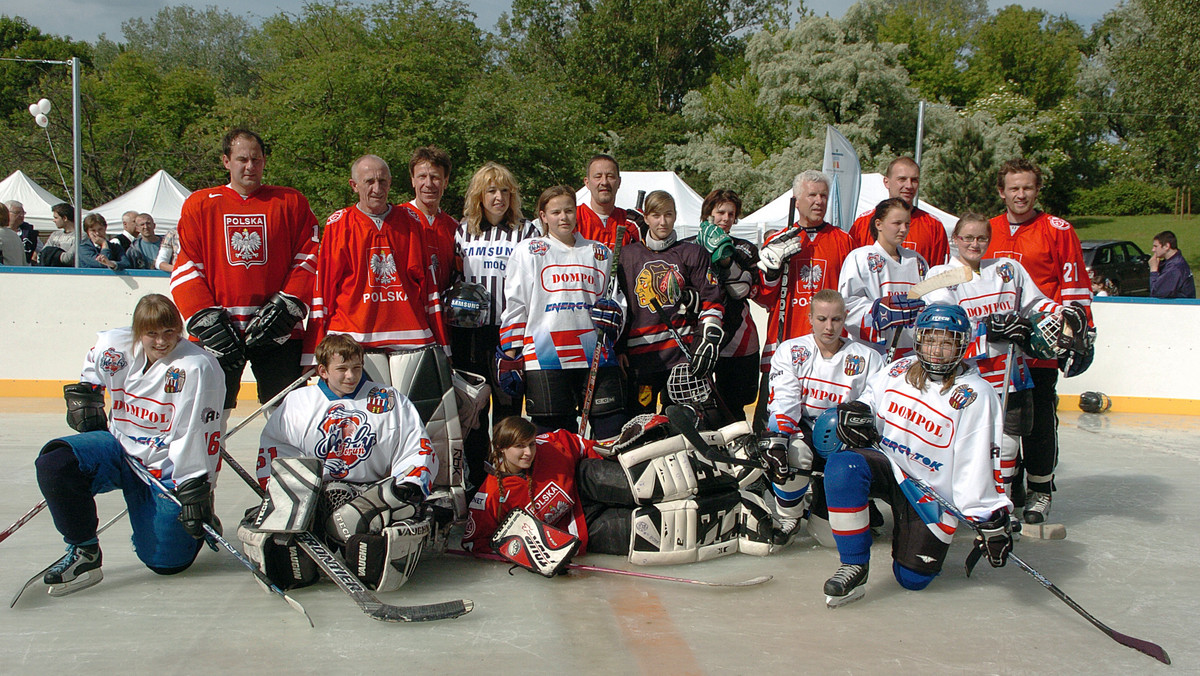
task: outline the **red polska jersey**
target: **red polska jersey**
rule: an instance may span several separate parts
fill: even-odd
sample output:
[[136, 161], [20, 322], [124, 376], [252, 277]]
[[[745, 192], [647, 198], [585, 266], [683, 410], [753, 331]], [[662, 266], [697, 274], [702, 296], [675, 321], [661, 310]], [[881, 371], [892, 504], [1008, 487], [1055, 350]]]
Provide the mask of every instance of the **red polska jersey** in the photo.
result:
[[[944, 224], [931, 214], [919, 208], [914, 208], [910, 213], [910, 227], [902, 246], [917, 252], [932, 266], [940, 265], [949, 261], [949, 240]], [[870, 211], [858, 215], [849, 233], [856, 249], [873, 244], [875, 240], [870, 233], [870, 222], [874, 212]]]

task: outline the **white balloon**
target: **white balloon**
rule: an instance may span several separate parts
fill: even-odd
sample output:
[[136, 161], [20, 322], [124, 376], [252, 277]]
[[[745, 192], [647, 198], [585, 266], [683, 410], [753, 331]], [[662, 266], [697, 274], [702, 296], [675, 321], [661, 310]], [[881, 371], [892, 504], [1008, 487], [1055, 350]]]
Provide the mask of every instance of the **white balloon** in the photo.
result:
[[36, 122], [39, 126], [44, 128], [48, 126], [48, 118], [45, 114], [39, 113], [35, 118]]
[[50, 100], [46, 98], [43, 98], [38, 101], [37, 105], [39, 110], [43, 114], [47, 114], [51, 111], [52, 105]]
[[41, 112], [37, 103], [33, 103], [29, 106], [28, 110], [31, 115], [35, 117]]

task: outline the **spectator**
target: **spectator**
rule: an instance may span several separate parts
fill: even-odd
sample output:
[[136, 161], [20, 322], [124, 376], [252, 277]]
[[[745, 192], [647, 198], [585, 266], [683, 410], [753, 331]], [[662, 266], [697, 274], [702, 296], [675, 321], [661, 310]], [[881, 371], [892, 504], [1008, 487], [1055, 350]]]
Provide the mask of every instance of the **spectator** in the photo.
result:
[[27, 262], [24, 253], [24, 245], [15, 227], [19, 221], [11, 221], [6, 205], [0, 202], [0, 223], [11, 223], [10, 227], [0, 227], [0, 265], [13, 266], [26, 266]]
[[152, 216], [146, 213], [136, 215], [136, 224], [138, 235], [125, 250], [122, 259], [122, 268], [129, 269], [154, 270], [162, 238], [154, 233], [156, 225]]
[[52, 207], [53, 221], [60, 231], [52, 233], [48, 238], [39, 256], [39, 260], [43, 266], [63, 267], [74, 267], [76, 255], [76, 237], [74, 217], [74, 209], [70, 204], [60, 203]]
[[1118, 295], [1115, 284], [1109, 279], [1101, 275], [1097, 274], [1091, 278], [1091, 284], [1092, 292], [1094, 297], [1105, 297]]
[[119, 245], [106, 239], [107, 224], [103, 216], [98, 213], [91, 213], [84, 218], [83, 225], [84, 236], [81, 240], [79, 251], [79, 268], [98, 268], [105, 267], [114, 271], [126, 269], [120, 254]]
[[1176, 235], [1171, 231], [1162, 231], [1154, 237], [1151, 248], [1151, 256], [1149, 260], [1150, 276], [1150, 296], [1158, 298], [1196, 298], [1194, 279], [1190, 267], [1179, 250]]
[[115, 237], [110, 238], [110, 242], [117, 244], [122, 252], [126, 252], [138, 237], [138, 231], [136, 223], [138, 212], [131, 210], [122, 213], [122, 222], [123, 232]]
[[24, 246], [26, 262], [31, 264], [36, 262], [36, 254], [42, 247], [38, 233], [29, 223], [24, 222], [25, 210], [21, 201], [11, 200], [6, 203], [9, 215], [9, 227], [18, 232]]
[[169, 230], [161, 236], [159, 246], [158, 254], [155, 261], [155, 267], [160, 270], [165, 271], [169, 273], [173, 271], [176, 257], [179, 251], [178, 234], [176, 230]]

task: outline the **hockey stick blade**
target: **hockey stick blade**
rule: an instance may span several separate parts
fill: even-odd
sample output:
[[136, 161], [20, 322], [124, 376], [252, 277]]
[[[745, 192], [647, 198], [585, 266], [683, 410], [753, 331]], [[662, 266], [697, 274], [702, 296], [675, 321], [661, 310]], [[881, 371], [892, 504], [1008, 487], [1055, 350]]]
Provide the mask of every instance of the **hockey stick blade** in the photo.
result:
[[671, 405], [666, 408], [665, 412], [670, 424], [676, 431], [684, 436], [704, 457], [714, 462], [748, 467], [756, 469], [767, 469], [763, 463], [738, 458], [722, 453], [705, 441], [696, 428], [694, 423], [684, 408], [676, 405]]
[[[460, 600], [438, 603], [408, 606], [397, 606], [383, 603], [351, 572], [344, 565], [320, 540], [308, 532], [296, 533], [296, 542], [329, 578], [366, 613], [374, 619], [390, 622], [427, 621], [456, 618], [471, 611], [474, 603], [469, 600]], [[261, 499], [265, 497], [266, 491], [258, 483], [225, 449], [221, 447], [220, 454], [224, 461], [251, 489]]]
[[9, 527], [0, 534], [0, 542], [5, 540], [39, 513], [48, 505], [44, 498], [36, 505], [27, 512]]
[[1029, 537], [1034, 539], [1053, 540], [1061, 540], [1067, 538], [1067, 531], [1065, 525], [1061, 524], [1042, 523], [1040, 524], [1022, 524], [1020, 532], [1022, 537]]
[[[24, 592], [38, 580], [42, 578], [57, 562], [57, 560], [30, 578], [20, 590], [15, 594], [10, 603], [10, 609], [14, 607]], [[97, 529], [97, 536], [121, 519], [129, 512], [126, 508], [118, 514], [114, 516]]]
[[[612, 574], [661, 581], [689, 584], [710, 587], [723, 587], [732, 588], [757, 586], [773, 579], [771, 575], [760, 576], [741, 581], [729, 582], [719, 582], [668, 576], [593, 565], [569, 562], [565, 565], [569, 569], [608, 574]], [[484, 560], [511, 563], [500, 555], [486, 552], [472, 552], [461, 550], [446, 549], [446, 553], [459, 556], [464, 556]]]
[[973, 272], [969, 267], [965, 266], [956, 266], [951, 269], [928, 278], [912, 286], [907, 293], [909, 299], [919, 298], [934, 290], [968, 282], [972, 279]]

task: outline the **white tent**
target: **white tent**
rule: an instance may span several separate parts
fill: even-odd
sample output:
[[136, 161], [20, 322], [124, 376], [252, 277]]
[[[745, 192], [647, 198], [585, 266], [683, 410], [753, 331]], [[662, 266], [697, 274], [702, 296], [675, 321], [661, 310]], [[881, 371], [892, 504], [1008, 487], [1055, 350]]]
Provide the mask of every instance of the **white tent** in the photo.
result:
[[128, 211], [151, 214], [160, 230], [176, 228], [184, 201], [191, 192], [164, 170], [159, 170], [148, 179], [134, 188], [110, 201], [91, 210], [91, 213], [100, 213], [108, 224], [108, 234], [113, 235], [122, 233], [121, 216]]
[[39, 230], [54, 230], [55, 226], [53, 222], [51, 208], [55, 205], [67, 201], [57, 197], [40, 186], [21, 171], [17, 170], [0, 183], [0, 201], [15, 200], [21, 202], [26, 211], [26, 216], [25, 220]]
[[[792, 195], [790, 189], [760, 209], [742, 219], [733, 229], [733, 235], [761, 243], [764, 232], [783, 227], [787, 217], [788, 204]], [[856, 213], [860, 215], [875, 208], [878, 203], [889, 196], [883, 184], [883, 175], [878, 173], [862, 174], [861, 188]], [[918, 197], [918, 206], [940, 220], [945, 227], [949, 236], [958, 220], [956, 216], [931, 205]]]
[[[700, 215], [703, 199], [674, 172], [664, 171], [649, 172], [623, 171], [621, 175], [621, 185], [616, 196], [616, 206], [628, 209], [635, 208], [638, 190], [644, 190], [647, 194], [655, 190], [665, 190], [675, 199], [677, 214], [676, 228], [680, 238], [688, 237], [696, 234], [701, 220]], [[576, 192], [577, 205], [590, 202], [590, 191], [585, 187]]]

